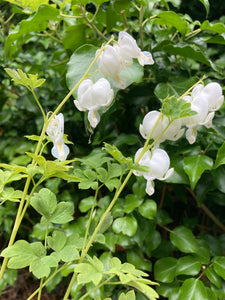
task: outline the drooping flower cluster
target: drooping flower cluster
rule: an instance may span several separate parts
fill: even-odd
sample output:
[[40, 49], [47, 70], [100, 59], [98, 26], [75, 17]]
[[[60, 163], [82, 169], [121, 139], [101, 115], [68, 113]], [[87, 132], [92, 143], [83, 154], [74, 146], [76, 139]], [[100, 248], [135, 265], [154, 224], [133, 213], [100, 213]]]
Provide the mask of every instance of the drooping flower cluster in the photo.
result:
[[101, 107], [110, 105], [113, 99], [114, 94], [113, 91], [110, 86], [109, 82], [105, 78], [101, 78], [95, 83], [93, 83], [92, 80], [88, 79], [84, 80], [79, 86], [78, 89], [78, 100], [74, 100], [74, 103], [77, 108], [81, 111], [89, 111], [88, 114], [88, 119], [90, 123], [90, 124], [94, 129], [100, 121], [100, 117], [98, 111]]
[[[161, 149], [157, 148], [150, 151], [145, 152], [141, 159], [140, 158], [139, 164], [145, 166], [149, 167], [149, 172], [134, 171], [135, 176], [144, 176], [144, 177], [147, 181], [146, 188], [146, 192], [151, 196], [154, 192], [154, 184], [153, 180], [157, 179], [160, 180], [164, 180], [170, 177], [173, 173], [174, 169], [172, 168], [169, 169], [170, 163], [170, 159], [166, 151], [165, 151]], [[135, 157], [135, 161], [138, 161], [137, 160], [143, 149], [144, 148], [141, 148], [136, 152]]]
[[[142, 66], [146, 64], [153, 64], [154, 62], [150, 52], [142, 52], [140, 48], [137, 45], [136, 40], [132, 36], [122, 30], [119, 34], [118, 42], [113, 45], [106, 45], [103, 51], [100, 49], [96, 51], [97, 60], [96, 61], [100, 72], [104, 77], [111, 78], [121, 88], [125, 87], [119, 76], [121, 71], [133, 63], [133, 58], [136, 58]], [[100, 120], [100, 116], [98, 112], [99, 108], [109, 106], [112, 102], [114, 95], [113, 91], [108, 80], [104, 78], [101, 78], [94, 84], [91, 79], [86, 79], [79, 85], [78, 90], [77, 100], [74, 101], [75, 106], [81, 111], [88, 111], [88, 117], [91, 127], [95, 128], [98, 124]]]
[[197, 134], [197, 125], [203, 125], [209, 128], [212, 126], [212, 120], [214, 116], [216, 111], [220, 108], [223, 103], [224, 99], [221, 86], [217, 83], [211, 82], [204, 87], [202, 84], [198, 84], [192, 91], [191, 95], [188, 95], [183, 98], [186, 102], [191, 103], [191, 109], [198, 113], [194, 115], [182, 118], [181, 120], [182, 124], [188, 128], [186, 132], [186, 137], [190, 144], [192, 144], [195, 142]]
[[[119, 34], [118, 42], [113, 45], [107, 45], [104, 50], [100, 55], [97, 60], [97, 64], [100, 72], [102, 73], [104, 77], [109, 77], [113, 79], [117, 84], [120, 88], [124, 88], [125, 86], [120, 77], [120, 72], [128, 66], [133, 65], [133, 58], [139, 59], [137, 60], [142, 66], [147, 65], [152, 65], [154, 62], [151, 53], [146, 51], [142, 51], [137, 45], [136, 40], [130, 35], [126, 32], [122, 31]], [[97, 50], [96, 54], [97, 56], [100, 50]]]
[[51, 151], [51, 152], [53, 156], [61, 161], [67, 160], [66, 159], [69, 153], [69, 149], [67, 145], [64, 144], [63, 136], [64, 134], [64, 117], [62, 113], [59, 113], [61, 114], [55, 116], [50, 122], [47, 127], [46, 131], [48, 135], [52, 141], [54, 146], [53, 147]]
[[[147, 181], [146, 191], [150, 196], [154, 191], [153, 179], [157, 179], [162, 180], [167, 178], [172, 175], [173, 171], [169, 167], [170, 161], [169, 157], [165, 151], [158, 148], [160, 144], [166, 140], [170, 140], [174, 141], [180, 138], [185, 131], [185, 127], [187, 128], [186, 133], [186, 137], [190, 144], [194, 143], [196, 139], [198, 125], [203, 125], [209, 128], [212, 124], [212, 120], [215, 114], [215, 111], [219, 109], [223, 103], [224, 99], [221, 86], [217, 83], [213, 82], [206, 85], [205, 87], [201, 84], [196, 85], [193, 89], [190, 95], [184, 96], [182, 99], [191, 104], [191, 110], [196, 112], [195, 115], [183, 117], [179, 119], [176, 119], [171, 122], [168, 117], [157, 111], [152, 111], [146, 114], [141, 125], [140, 125], [139, 129], [142, 136], [146, 140], [150, 138], [154, 140], [154, 147], [151, 151], [147, 151], [140, 159], [139, 164], [149, 167], [149, 172], [142, 172], [134, 171], [134, 174], [138, 176], [143, 176]], [[139, 149], [135, 156], [135, 161], [137, 161], [142, 149]]]

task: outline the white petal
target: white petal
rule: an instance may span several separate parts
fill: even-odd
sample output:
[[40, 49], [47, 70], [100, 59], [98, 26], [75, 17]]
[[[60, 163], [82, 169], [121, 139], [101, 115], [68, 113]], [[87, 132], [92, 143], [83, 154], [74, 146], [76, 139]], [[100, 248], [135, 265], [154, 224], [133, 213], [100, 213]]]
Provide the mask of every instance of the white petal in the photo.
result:
[[205, 121], [200, 124], [203, 125], [208, 128], [210, 128], [212, 125], [212, 121], [214, 117], [215, 113], [216, 112], [210, 112], [207, 116], [205, 120], [203, 120]]
[[98, 124], [100, 120], [100, 116], [98, 112], [96, 111], [89, 111], [88, 114], [88, 119], [90, 123], [91, 127], [95, 128]]
[[140, 53], [137, 58], [138, 58], [138, 60], [139, 64], [143, 66], [146, 65], [150, 65], [154, 64], [154, 59], [153, 61], [152, 55], [151, 53], [147, 51], [144, 51]]
[[196, 141], [197, 132], [196, 128], [197, 128], [197, 126], [195, 127], [189, 127], [186, 132], [186, 137], [189, 143], [192, 144]]
[[145, 188], [146, 193], [150, 196], [154, 193], [155, 189], [154, 191], [154, 182], [150, 180], [147, 180], [146, 189]]
[[66, 159], [70, 151], [68, 146], [64, 144], [56, 144], [58, 145], [54, 145], [51, 151], [51, 152], [53, 156], [61, 161], [67, 160]]
[[160, 180], [165, 180], [172, 176], [174, 172], [174, 168], [170, 168], [164, 176], [163, 178], [157, 178]]
[[81, 106], [79, 101], [78, 100], [74, 100], [74, 103], [78, 110], [81, 111], [85, 111], [86, 109]]

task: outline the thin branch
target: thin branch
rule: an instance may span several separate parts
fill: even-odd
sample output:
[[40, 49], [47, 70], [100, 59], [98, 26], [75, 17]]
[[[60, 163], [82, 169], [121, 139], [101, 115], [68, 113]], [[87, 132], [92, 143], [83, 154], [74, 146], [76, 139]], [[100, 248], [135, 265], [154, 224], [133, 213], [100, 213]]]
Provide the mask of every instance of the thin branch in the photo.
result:
[[[201, 203], [199, 206], [210, 219], [221, 229], [225, 232], [225, 225], [222, 224], [217, 218], [205, 205], [206, 204]], [[187, 189], [192, 196], [196, 201], [198, 204], [199, 202], [199, 201], [197, 197], [191, 188], [187, 187]]]

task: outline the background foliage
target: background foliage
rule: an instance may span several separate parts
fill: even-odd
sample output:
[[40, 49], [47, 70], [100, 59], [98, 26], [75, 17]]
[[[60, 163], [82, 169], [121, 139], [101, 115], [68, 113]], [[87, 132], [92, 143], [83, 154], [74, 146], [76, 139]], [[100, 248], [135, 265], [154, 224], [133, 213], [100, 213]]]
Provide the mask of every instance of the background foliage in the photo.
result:
[[[223, 1], [142, 0], [130, 1], [125, 0], [95, 1], [56, 0], [12, 1], [0, 1], [1, 42], [0, 55], [1, 64], [0, 103], [0, 162], [25, 166], [31, 159], [24, 153], [34, 151], [34, 142], [23, 137], [29, 135], [39, 135], [42, 124], [42, 118], [31, 94], [22, 85], [14, 85], [3, 68], [19, 68], [28, 73], [38, 73], [40, 78], [45, 78], [47, 82], [35, 91], [46, 112], [53, 110], [64, 97], [70, 87], [70, 81], [83, 71], [84, 66], [73, 62], [73, 53], [79, 54], [86, 60], [92, 48], [79, 48], [86, 44], [98, 47], [113, 34], [117, 36], [119, 31], [126, 30], [135, 38], [142, 49], [152, 52], [155, 62], [153, 66], [145, 68], [137, 82], [118, 92], [112, 106], [101, 118], [101, 122], [92, 133], [88, 127], [86, 117], [74, 107], [73, 101], [67, 102], [63, 110], [68, 140], [74, 143], [70, 148], [71, 153], [69, 158], [84, 158], [75, 164], [87, 165], [88, 160], [94, 162], [97, 158], [102, 164], [107, 162], [101, 154], [103, 142], [115, 145], [126, 157], [133, 156], [137, 149], [144, 145], [139, 133], [139, 125], [146, 113], [160, 108], [161, 101], [168, 96], [179, 96], [203, 76], [207, 76], [206, 82], [215, 81], [224, 86], [225, 5]], [[224, 154], [225, 120], [224, 105], [216, 115], [211, 129], [199, 128], [196, 144], [191, 145], [183, 138], [176, 142], [165, 142], [163, 146], [170, 156], [172, 165], [175, 169], [175, 174], [165, 182], [156, 182], [156, 193], [150, 198], [146, 195], [144, 178], [132, 177], [121, 197], [112, 210], [111, 220], [112, 226], [106, 229], [104, 242], [95, 243], [91, 251], [92, 256], [96, 255], [105, 265], [112, 255], [133, 264], [142, 271], [149, 273], [151, 279], [159, 283], [156, 289], [161, 299], [178, 300], [225, 299], [225, 228], [223, 224], [225, 217], [225, 165]], [[77, 232], [82, 236], [93, 201], [96, 187], [87, 183], [79, 186], [75, 183], [67, 183], [59, 178], [51, 178], [40, 188], [49, 188], [60, 200], [74, 205], [76, 223], [61, 225], [63, 229]], [[39, 216], [33, 208], [26, 215], [18, 237], [33, 242], [44, 241], [44, 231]], [[1, 248], [5, 248], [10, 234], [17, 205], [16, 201], [7, 201], [0, 206]], [[99, 195], [92, 231], [112, 196], [113, 182], [111, 177]], [[97, 296], [103, 299], [112, 295], [117, 299], [123, 289], [119, 286], [101, 287], [90, 295], [90, 300]], [[58, 284], [67, 282], [66, 273], [72, 272], [69, 268], [65, 273], [61, 273], [47, 285], [48, 293]], [[0, 285], [1, 291], [7, 283], [13, 285], [17, 275], [13, 270], [9, 270]], [[82, 290], [77, 291], [75, 287], [72, 293], [73, 300], [82, 296]], [[93, 282], [85, 282], [87, 291], [93, 288]], [[45, 150], [45, 157], [51, 159], [50, 151]], [[98, 166], [89, 165], [89, 169], [95, 172]], [[148, 299], [144, 296], [137, 293], [137, 299]], [[13, 189], [19, 189], [16, 180], [13, 184]], [[74, 68], [70, 74], [71, 63]], [[2, 193], [1, 200], [5, 199]]]

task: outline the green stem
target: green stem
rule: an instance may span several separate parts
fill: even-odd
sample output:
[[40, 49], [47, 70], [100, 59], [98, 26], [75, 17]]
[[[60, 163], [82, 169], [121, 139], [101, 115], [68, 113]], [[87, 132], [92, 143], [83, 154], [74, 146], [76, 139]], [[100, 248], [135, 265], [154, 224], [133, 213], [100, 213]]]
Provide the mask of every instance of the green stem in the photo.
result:
[[[86, 294], [82, 296], [79, 300], [83, 300], [84, 299], [92, 293], [101, 287], [106, 284], [109, 284], [109, 281], [114, 277], [116, 276], [114, 275], [110, 276], [107, 280], [103, 281], [103, 282], [87, 292]], [[119, 282], [120, 285], [122, 283], [120, 282]], [[118, 282], [116, 282], [117, 283], [118, 285]]]
[[[49, 277], [48, 278], [44, 283], [43, 281], [42, 288], [48, 284], [48, 282], [52, 280], [56, 274], [60, 272], [67, 267], [67, 264], [65, 264], [60, 268], [55, 270], [55, 272]], [[38, 292], [39, 294], [40, 288], [40, 287], [32, 293], [27, 299], [27, 300], [31, 300]]]
[[178, 101], [182, 99], [184, 96], [188, 95], [191, 90], [200, 83], [203, 82], [204, 79], [206, 79], [206, 77], [204, 74], [203, 77], [196, 83], [192, 86], [182, 95], [177, 99]]
[[102, 185], [96, 189], [95, 194], [95, 195], [92, 207], [90, 212], [90, 216], [88, 222], [86, 230], [83, 244], [82, 251], [82, 253], [85, 248], [87, 240], [90, 227], [92, 219], [94, 209], [96, 205], [96, 203], [98, 192], [103, 185]]
[[[21, 222], [20, 218], [24, 204], [25, 200], [27, 194], [31, 179], [31, 176], [28, 176], [24, 189], [23, 195], [18, 209], [11, 236], [10, 237], [9, 244], [8, 242], [8, 247], [12, 246], [16, 237], [17, 232], [19, 228]], [[6, 256], [3, 261], [0, 273], [0, 282], [2, 278], [7, 265], [8, 259]]]
[[41, 300], [41, 297], [43, 285], [43, 277], [42, 279], [41, 277], [40, 284], [38, 295], [38, 299], [36, 300]]
[[81, 9], [83, 18], [85, 19], [88, 24], [102, 39], [107, 41], [107, 39], [97, 27], [93, 24], [94, 18], [94, 16], [91, 20], [87, 17], [85, 9], [83, 5], [81, 3], [80, 5]]
[[139, 29], [140, 43], [142, 49], [144, 47], [143, 34], [143, 21], [145, 9], [146, 8], [142, 5], [140, 8], [139, 15]]
[[34, 98], [40, 109], [44, 119], [44, 123], [46, 119], [46, 117], [45, 113], [35, 93], [33, 89], [31, 90], [30, 90]]

